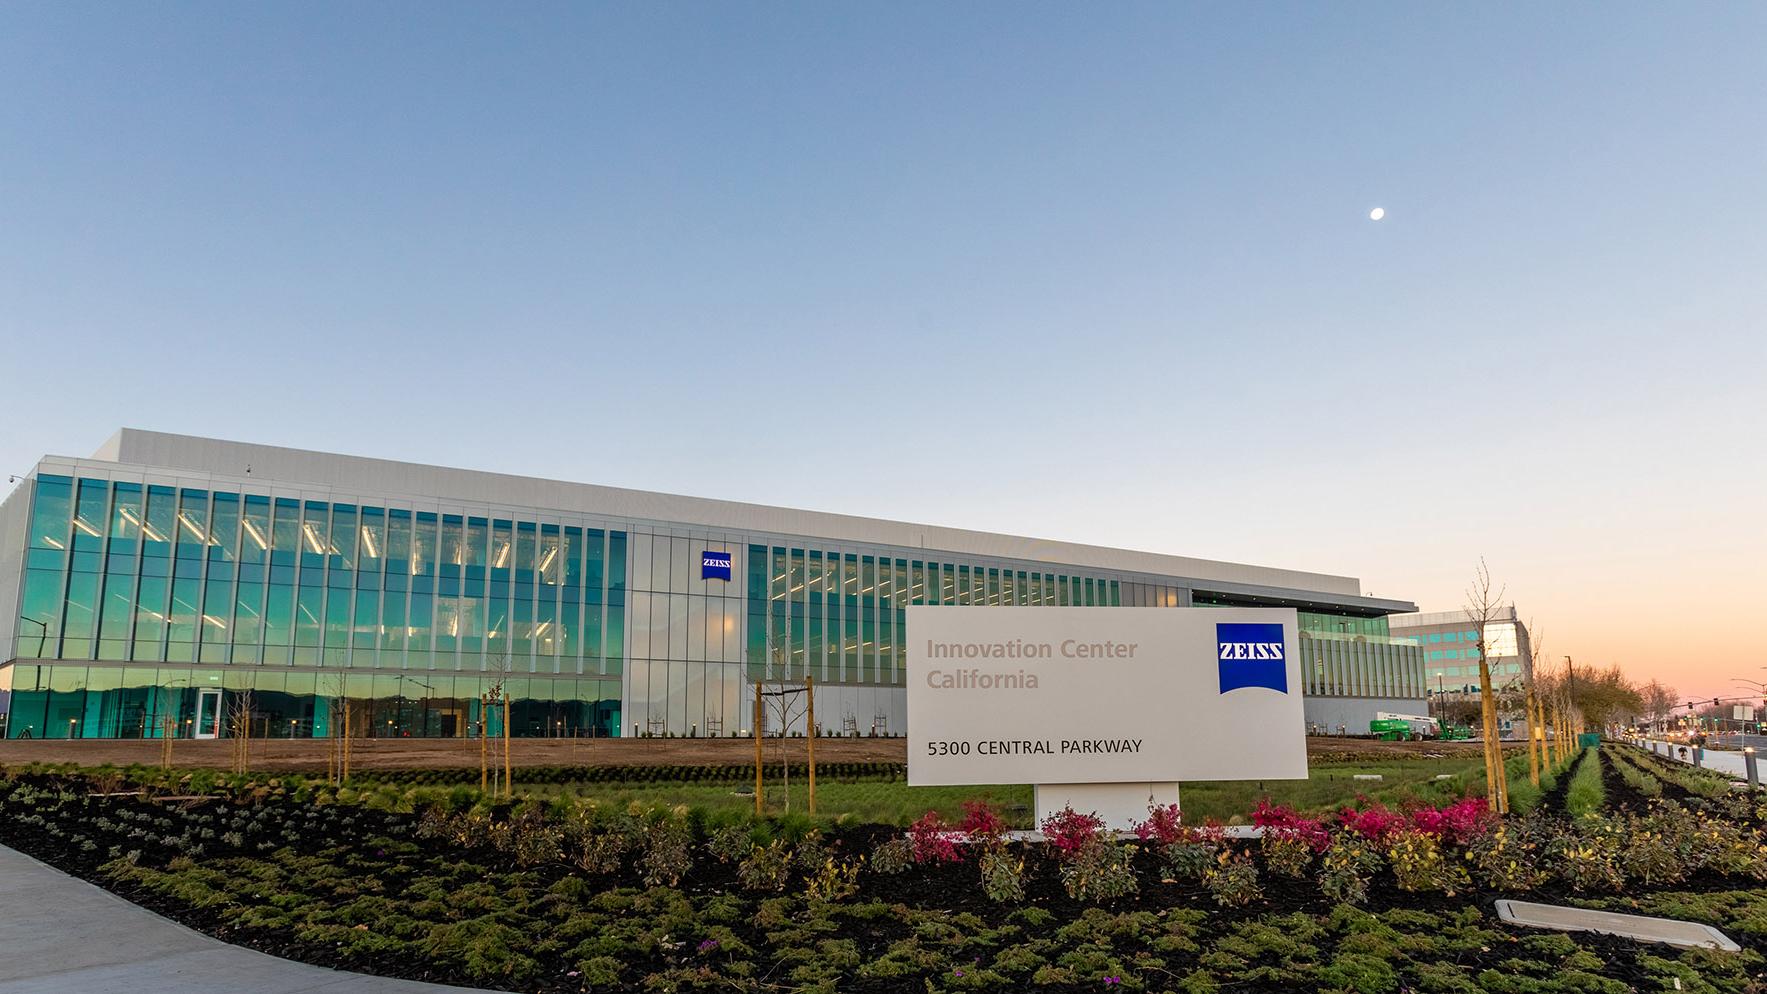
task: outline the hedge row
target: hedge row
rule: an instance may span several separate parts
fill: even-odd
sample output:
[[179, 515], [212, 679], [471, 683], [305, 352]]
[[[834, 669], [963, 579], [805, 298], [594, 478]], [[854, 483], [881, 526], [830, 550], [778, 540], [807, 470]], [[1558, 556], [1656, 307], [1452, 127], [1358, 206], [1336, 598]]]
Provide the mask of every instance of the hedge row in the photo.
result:
[[[514, 782], [524, 784], [629, 783], [752, 783], [755, 777], [754, 764], [728, 764], [721, 765], [628, 765], [517, 767], [512, 772]], [[475, 767], [414, 770], [370, 770], [353, 772], [351, 780], [408, 785], [467, 785], [479, 783], [480, 771]], [[834, 780], [880, 779], [897, 780], [905, 778], [905, 764], [890, 762], [836, 762], [816, 764], [818, 777]], [[791, 777], [808, 777], [807, 763], [792, 763], [790, 769]], [[767, 763], [762, 765], [768, 777], [779, 776], [781, 764]]]

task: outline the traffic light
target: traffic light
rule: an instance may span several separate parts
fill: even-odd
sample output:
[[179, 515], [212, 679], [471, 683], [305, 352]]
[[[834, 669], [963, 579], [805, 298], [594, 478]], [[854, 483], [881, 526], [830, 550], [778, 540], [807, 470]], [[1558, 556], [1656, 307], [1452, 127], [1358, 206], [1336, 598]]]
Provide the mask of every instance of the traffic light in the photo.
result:
[[1717, 708], [1720, 704], [1719, 698], [1714, 698], [1712, 701], [1712, 706]]

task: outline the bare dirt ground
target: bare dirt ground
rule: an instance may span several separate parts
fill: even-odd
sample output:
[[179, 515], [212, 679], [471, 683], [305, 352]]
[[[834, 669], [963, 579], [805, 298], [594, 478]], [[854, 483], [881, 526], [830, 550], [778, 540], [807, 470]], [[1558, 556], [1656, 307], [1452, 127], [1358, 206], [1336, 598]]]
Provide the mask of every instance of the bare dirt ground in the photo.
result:
[[[740, 739], [513, 739], [510, 760], [516, 766], [584, 766], [739, 765], [753, 762], [753, 740]], [[160, 742], [152, 740], [0, 741], [0, 765], [52, 763], [157, 765], [160, 761]], [[480, 758], [477, 739], [357, 739], [352, 748], [355, 769], [409, 769], [477, 767]], [[1309, 758], [1321, 762], [1448, 754], [1477, 748], [1474, 742], [1389, 742], [1321, 737], [1308, 739]], [[325, 740], [270, 739], [252, 743], [250, 767], [255, 770], [324, 770], [328, 745]], [[818, 762], [905, 762], [905, 739], [825, 738], [817, 741]], [[172, 760], [177, 767], [230, 768], [232, 743], [224, 740], [176, 740]], [[775, 761], [777, 742], [768, 742], [768, 762]], [[792, 753], [801, 756], [804, 740], [792, 740]]]

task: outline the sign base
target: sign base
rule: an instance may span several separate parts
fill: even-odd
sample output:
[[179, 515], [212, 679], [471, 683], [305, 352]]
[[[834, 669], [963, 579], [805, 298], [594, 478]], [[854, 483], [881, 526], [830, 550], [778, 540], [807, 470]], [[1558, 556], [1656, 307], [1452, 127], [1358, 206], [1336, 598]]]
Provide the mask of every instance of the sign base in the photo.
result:
[[1039, 828], [1047, 818], [1068, 807], [1079, 813], [1094, 813], [1103, 819], [1107, 829], [1125, 831], [1148, 819], [1150, 807], [1179, 804], [1179, 784], [1175, 782], [1040, 784], [1034, 787], [1036, 822]]

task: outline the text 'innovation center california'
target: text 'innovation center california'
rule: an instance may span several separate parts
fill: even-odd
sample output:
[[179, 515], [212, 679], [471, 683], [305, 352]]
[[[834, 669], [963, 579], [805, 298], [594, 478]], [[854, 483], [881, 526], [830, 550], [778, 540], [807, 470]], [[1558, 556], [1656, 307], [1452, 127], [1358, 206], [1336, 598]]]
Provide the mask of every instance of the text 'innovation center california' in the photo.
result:
[[1318, 730], [1364, 732], [1378, 712], [1425, 712], [1424, 655], [1414, 640], [1389, 638], [1387, 616], [1416, 606], [1363, 595], [1355, 578], [849, 516], [125, 429], [88, 458], [45, 456], [0, 505], [0, 725], [7, 738], [223, 737], [244, 721], [255, 736], [327, 737], [347, 714], [360, 735], [464, 737], [502, 729], [480, 702], [494, 685], [509, 698], [509, 733], [523, 736], [748, 735], [754, 682], [815, 680], [820, 735], [899, 735], [904, 733], [908, 606], [1287, 607], [1297, 610], [1306, 720]]

